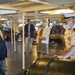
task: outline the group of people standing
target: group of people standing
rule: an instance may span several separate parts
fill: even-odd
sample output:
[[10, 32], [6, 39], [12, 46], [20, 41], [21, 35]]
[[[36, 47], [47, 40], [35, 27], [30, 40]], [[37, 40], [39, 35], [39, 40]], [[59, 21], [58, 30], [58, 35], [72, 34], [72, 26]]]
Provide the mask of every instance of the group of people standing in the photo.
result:
[[[48, 23], [46, 19], [43, 19], [42, 21], [42, 25], [39, 29], [37, 33], [37, 41], [38, 39], [37, 44], [37, 53], [40, 52], [40, 53], [44, 53], [49, 54], [48, 48], [49, 40], [50, 28], [48, 27]], [[34, 25], [32, 24], [30, 18], [29, 20], [28, 18], [27, 23], [25, 26], [25, 49], [27, 50], [28, 47], [29, 52], [32, 53], [32, 47], [34, 35], [35, 29]]]
[[[65, 30], [64, 37], [63, 37], [65, 41], [65, 47], [63, 51], [64, 51], [66, 52], [62, 55], [55, 55], [54, 57], [60, 58], [61, 60], [61, 58], [64, 59], [71, 57], [69, 56], [74, 56], [75, 54], [75, 18], [73, 17], [69, 18], [64, 24], [63, 22], [63, 27]], [[45, 19], [42, 20], [42, 25], [39, 29], [37, 35], [37, 40], [38, 38], [37, 45], [37, 53], [39, 53], [39, 52], [43, 54], [45, 54], [43, 53], [49, 54], [49, 48], [48, 50], [49, 46], [48, 48], [49, 44], [48, 46], [49, 42], [49, 37], [51, 29], [52, 28], [48, 27], [48, 21]], [[34, 25], [31, 24], [30, 19], [28, 19], [28, 24], [25, 25], [25, 35], [26, 39], [25, 40], [26, 44], [26, 48], [28, 46], [29, 48], [29, 51], [32, 52], [32, 43], [33, 41], [35, 28]], [[28, 44], [29, 40], [30, 42], [29, 46], [30, 45], [29, 47]], [[28, 30], [29, 27], [30, 30]]]
[[[42, 20], [42, 27], [39, 30], [37, 34], [37, 38], [38, 38], [38, 43], [37, 43], [37, 52], [41, 51], [41, 54], [42, 52], [47, 53], [47, 54], [50, 53], [48, 52], [49, 34], [50, 33], [50, 30], [48, 26], [47, 20], [44, 19], [44, 20]], [[7, 49], [5, 44], [4, 35], [2, 30], [3, 28], [0, 28], [0, 75], [7, 75], [5, 74], [6, 73], [6, 57], [7, 57]], [[25, 49], [28, 50], [29, 52], [32, 53], [32, 44], [33, 44], [34, 33], [35, 33], [35, 26], [32, 24], [30, 19], [27, 19], [27, 24], [25, 25]], [[42, 46], [42, 48], [40, 48]], [[43, 47], [45, 47], [43, 48]], [[44, 48], [46, 48], [44, 49]], [[45, 49], [47, 49], [45, 50]], [[40, 46], [39, 45], [40, 45]], [[39, 47], [39, 48], [38, 47]], [[43, 50], [44, 49], [44, 50]], [[25, 51], [26, 52], [26, 51]]]
[[[59, 55], [54, 56], [61, 59], [65, 59], [71, 56], [74, 56], [75, 54], [75, 18], [70, 18], [67, 22], [63, 24], [63, 26], [65, 30], [64, 38], [65, 42], [65, 49], [63, 50], [66, 50], [65, 54], [58, 56]], [[51, 29], [52, 28], [48, 27], [48, 21], [45, 19], [42, 20], [42, 25], [39, 29], [37, 33], [37, 53], [41, 52], [39, 53], [43, 54], [46, 53], [44, 54], [49, 54], [49, 48], [48, 50], [49, 46], [48, 48], [49, 44], [49, 37]], [[27, 19], [27, 24], [25, 26], [25, 49], [29, 51], [31, 54], [32, 52], [32, 47], [33, 41], [35, 30], [35, 26], [32, 24], [30, 19]], [[5, 43], [3, 34], [1, 28], [0, 29], [0, 75], [5, 75], [6, 68], [6, 64], [7, 50]]]

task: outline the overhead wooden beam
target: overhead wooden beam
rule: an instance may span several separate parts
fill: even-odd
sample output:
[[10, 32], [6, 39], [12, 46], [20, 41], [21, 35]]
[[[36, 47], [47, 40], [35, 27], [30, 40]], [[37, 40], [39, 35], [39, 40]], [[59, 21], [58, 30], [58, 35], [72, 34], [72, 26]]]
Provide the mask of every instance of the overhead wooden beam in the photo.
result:
[[16, 18], [21, 17], [21, 14], [13, 14], [9, 15], [2, 15], [2, 18], [14, 18], [12, 17]]
[[16, 7], [12, 7], [8, 5], [4, 4], [6, 5], [0, 5], [0, 9], [12, 10], [20, 10], [20, 9]]
[[43, 10], [56, 8], [58, 7], [47, 5], [37, 5], [35, 6], [29, 7], [21, 8], [20, 12], [27, 12], [34, 11]]
[[21, 1], [23, 2], [11, 3], [10, 5], [15, 7], [18, 6], [16, 7], [23, 5], [30, 4], [34, 2], [26, 1]]

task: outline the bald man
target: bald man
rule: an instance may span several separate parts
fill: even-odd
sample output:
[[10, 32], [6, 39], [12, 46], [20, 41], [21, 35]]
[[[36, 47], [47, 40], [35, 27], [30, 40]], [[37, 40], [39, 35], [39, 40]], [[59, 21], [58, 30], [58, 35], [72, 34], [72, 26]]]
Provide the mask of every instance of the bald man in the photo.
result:
[[42, 26], [43, 27], [39, 28], [38, 33], [38, 37], [37, 35], [38, 40], [37, 45], [37, 53], [45, 54], [49, 54], [49, 48], [48, 50], [49, 41], [50, 29], [48, 26], [48, 23], [46, 19], [43, 19], [42, 22]]

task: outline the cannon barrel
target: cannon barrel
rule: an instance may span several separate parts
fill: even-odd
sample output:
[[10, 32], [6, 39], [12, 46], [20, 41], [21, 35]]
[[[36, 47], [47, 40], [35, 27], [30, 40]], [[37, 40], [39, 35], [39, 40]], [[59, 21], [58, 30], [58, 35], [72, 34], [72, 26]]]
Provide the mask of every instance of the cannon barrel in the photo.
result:
[[[26, 71], [24, 75], [75, 75], [75, 61], [72, 61], [68, 59], [63, 59], [65, 60], [61, 59], [63, 60], [59, 60], [52, 58], [39, 58], [30, 66], [28, 71]], [[27, 73], [26, 74], [26, 72], [27, 72]]]

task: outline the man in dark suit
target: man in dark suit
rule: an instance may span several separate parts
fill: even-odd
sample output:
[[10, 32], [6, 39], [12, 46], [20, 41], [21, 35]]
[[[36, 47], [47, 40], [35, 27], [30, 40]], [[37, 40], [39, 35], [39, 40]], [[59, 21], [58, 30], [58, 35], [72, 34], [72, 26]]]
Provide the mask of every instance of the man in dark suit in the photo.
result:
[[32, 46], [34, 35], [35, 28], [33, 24], [31, 24], [31, 20], [29, 19], [27, 19], [27, 24], [25, 26], [25, 48], [29, 50], [30, 54], [32, 51]]

